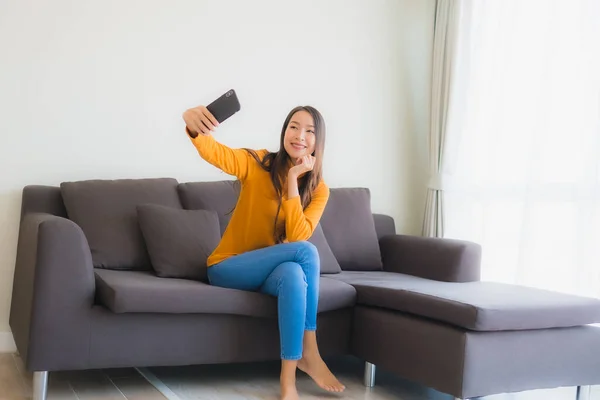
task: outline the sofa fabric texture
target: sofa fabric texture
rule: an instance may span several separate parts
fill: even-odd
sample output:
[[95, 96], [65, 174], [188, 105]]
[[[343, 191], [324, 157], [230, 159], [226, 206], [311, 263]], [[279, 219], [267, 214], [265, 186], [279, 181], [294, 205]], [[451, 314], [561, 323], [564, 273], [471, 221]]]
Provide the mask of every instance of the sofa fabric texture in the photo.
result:
[[[259, 317], [276, 317], [277, 307], [276, 298], [262, 293], [225, 288], [185, 279], [164, 279], [145, 271], [117, 271], [97, 269], [95, 273], [99, 302], [115, 313], [192, 313], [229, 314]], [[342, 281], [321, 277], [319, 284], [319, 297], [318, 312], [326, 312], [354, 306], [356, 299], [356, 291], [354, 287]]]
[[321, 222], [325, 236], [342, 270], [379, 270], [383, 268], [377, 233], [370, 203], [370, 190], [363, 188], [332, 188], [330, 192], [330, 197], [322, 217]]
[[398, 273], [384, 272], [355, 272], [345, 271], [340, 274], [331, 276], [354, 286], [358, 294], [358, 304], [405, 312], [443, 322], [474, 331], [506, 331], [570, 327], [594, 323], [600, 320], [600, 300], [527, 287], [491, 282], [442, 282]]
[[471, 282], [480, 280], [480, 266], [482, 250], [480, 245], [471, 242], [442, 238], [423, 237], [397, 234], [399, 235], [388, 235], [381, 238], [379, 243], [383, 262], [383, 270], [391, 272], [397, 272], [434, 280], [448, 282]]
[[342, 270], [334, 254], [329, 245], [327, 240], [324, 235], [321, 224], [318, 224], [313, 234], [308, 241], [312, 243], [316, 247], [319, 254], [320, 262], [320, 270], [322, 274], [334, 274], [342, 272]]
[[198, 182], [180, 183], [177, 189], [180, 196], [183, 208], [190, 210], [195, 210], [202, 209], [215, 211], [219, 217], [221, 234], [225, 231], [234, 209], [239, 196], [240, 184], [238, 181], [216, 181], [214, 182]]
[[196, 280], [207, 282], [207, 260], [218, 244], [220, 239], [220, 229], [219, 220], [216, 212], [207, 210], [186, 210], [151, 204], [145, 204], [137, 207], [138, 219], [154, 272], [161, 278], [178, 278]]
[[145, 203], [157, 204], [177, 208], [182, 208], [177, 191], [177, 180], [170, 178], [147, 179], [96, 180], [73, 182], [65, 182], [61, 184], [61, 191], [68, 217], [81, 227], [89, 243], [94, 266], [100, 268], [127, 270], [151, 270], [152, 268], [139, 225], [136, 206]]

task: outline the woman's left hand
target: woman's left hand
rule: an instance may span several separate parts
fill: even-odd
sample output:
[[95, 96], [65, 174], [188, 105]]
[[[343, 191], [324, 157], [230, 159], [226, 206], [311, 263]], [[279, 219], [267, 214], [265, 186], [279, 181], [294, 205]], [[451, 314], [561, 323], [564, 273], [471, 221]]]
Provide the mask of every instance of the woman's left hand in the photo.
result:
[[300, 158], [296, 161], [296, 165], [289, 170], [289, 177], [295, 177], [296, 179], [305, 173], [313, 170], [316, 158], [312, 155], [308, 155]]

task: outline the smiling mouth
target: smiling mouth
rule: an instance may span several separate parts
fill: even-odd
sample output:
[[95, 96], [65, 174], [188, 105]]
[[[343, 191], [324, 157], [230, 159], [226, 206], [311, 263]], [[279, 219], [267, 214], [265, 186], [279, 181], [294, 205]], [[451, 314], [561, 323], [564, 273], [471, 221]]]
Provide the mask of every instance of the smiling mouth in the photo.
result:
[[302, 150], [306, 148], [306, 146], [294, 143], [292, 143], [291, 146], [298, 150]]

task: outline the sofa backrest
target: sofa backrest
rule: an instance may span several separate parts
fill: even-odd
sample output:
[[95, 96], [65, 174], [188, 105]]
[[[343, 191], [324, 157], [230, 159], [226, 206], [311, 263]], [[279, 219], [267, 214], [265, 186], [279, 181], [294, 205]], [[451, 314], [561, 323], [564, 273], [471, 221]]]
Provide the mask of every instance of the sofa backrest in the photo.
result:
[[22, 215], [32, 212], [41, 212], [69, 218], [81, 227], [89, 244], [94, 266], [100, 268], [130, 270], [151, 270], [152, 268], [138, 222], [137, 213], [137, 205], [148, 203], [178, 208], [182, 208], [177, 192], [177, 180], [169, 178], [147, 179], [93, 180], [62, 183], [60, 187], [28, 186], [23, 190]]
[[383, 214], [373, 213], [373, 217], [378, 240], [385, 236], [392, 235], [396, 234], [395, 220], [391, 216]]
[[[135, 204], [150, 203], [185, 209], [207, 209], [217, 212], [222, 235], [230, 219], [239, 194], [239, 183], [229, 180], [210, 182], [195, 182], [179, 183], [173, 179], [165, 179], [67, 182], [60, 187], [35, 185], [26, 186], [23, 191], [21, 216], [30, 213], [46, 213], [71, 219], [79, 224], [89, 240], [95, 267], [117, 269], [138, 269], [147, 270], [151, 267], [139, 228], [135, 208]], [[329, 201], [321, 221], [324, 236], [343, 270], [376, 270], [381, 268], [378, 238], [396, 233], [394, 221], [390, 216], [372, 213], [370, 206], [370, 191], [364, 188], [332, 188]], [[106, 206], [101, 218], [88, 219], [86, 213], [93, 214], [89, 196], [95, 197], [94, 192], [112, 190], [115, 194], [109, 207]], [[110, 232], [117, 233], [118, 240], [105, 241]], [[83, 186], [87, 188], [82, 196], [78, 193]]]
[[183, 207], [188, 210], [206, 209], [216, 212], [219, 218], [221, 234], [223, 234], [228, 224], [239, 196], [240, 186], [237, 181], [226, 180], [228, 181], [202, 182], [196, 182], [182, 183], [178, 185], [178, 191]]
[[370, 190], [366, 188], [331, 188], [330, 197], [322, 217], [321, 222], [325, 236], [330, 247], [343, 270], [383, 270], [377, 232], [371, 206]]
[[39, 185], [29, 185], [24, 187], [22, 194], [21, 209], [21, 220], [26, 214], [33, 213], [41, 213], [53, 215], [66, 218], [67, 214], [61, 193], [60, 187]]

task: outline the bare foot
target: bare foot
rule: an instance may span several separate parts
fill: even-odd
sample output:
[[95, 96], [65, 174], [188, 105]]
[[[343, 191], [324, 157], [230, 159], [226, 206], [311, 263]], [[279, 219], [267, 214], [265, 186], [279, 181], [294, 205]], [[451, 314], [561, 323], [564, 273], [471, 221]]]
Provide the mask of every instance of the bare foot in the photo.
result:
[[299, 400], [299, 398], [295, 384], [287, 384], [281, 383], [281, 400]]
[[318, 386], [325, 390], [332, 392], [342, 392], [345, 388], [331, 372], [321, 357], [317, 355], [318, 356], [305, 356], [300, 360], [298, 362], [298, 369], [299, 369], [309, 375], [315, 382]]

